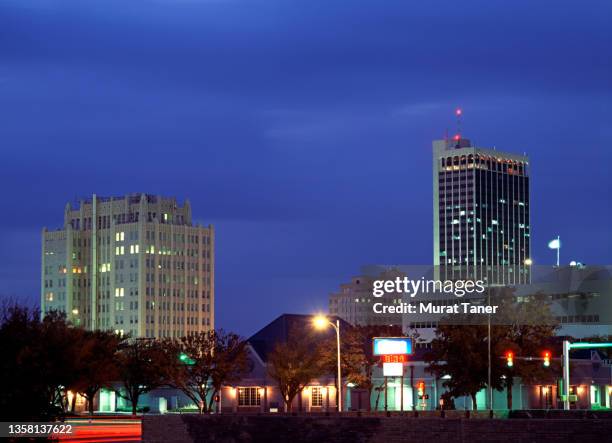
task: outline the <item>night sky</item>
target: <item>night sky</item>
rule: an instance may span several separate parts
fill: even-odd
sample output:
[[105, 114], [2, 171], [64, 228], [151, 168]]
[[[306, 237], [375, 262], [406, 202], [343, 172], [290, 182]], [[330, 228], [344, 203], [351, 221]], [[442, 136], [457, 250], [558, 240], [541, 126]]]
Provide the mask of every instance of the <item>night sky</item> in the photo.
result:
[[9, 1], [0, 2], [0, 205], [0, 294], [35, 304], [39, 299], [41, 228], [62, 226], [64, 205], [77, 197], [141, 192], [189, 198], [196, 221], [217, 226], [217, 325], [248, 336], [283, 312], [304, 313], [327, 309], [327, 295], [369, 263], [431, 264], [432, 260], [432, 216], [431, 141], [455, 130], [454, 107], [464, 108], [463, 133], [479, 145], [528, 154], [531, 158], [533, 259], [536, 264], [552, 264], [556, 255], [545, 246], [557, 233], [563, 239], [562, 262], [611, 263], [612, 166], [612, 3], [608, 1], [475, 1], [197, 0]]

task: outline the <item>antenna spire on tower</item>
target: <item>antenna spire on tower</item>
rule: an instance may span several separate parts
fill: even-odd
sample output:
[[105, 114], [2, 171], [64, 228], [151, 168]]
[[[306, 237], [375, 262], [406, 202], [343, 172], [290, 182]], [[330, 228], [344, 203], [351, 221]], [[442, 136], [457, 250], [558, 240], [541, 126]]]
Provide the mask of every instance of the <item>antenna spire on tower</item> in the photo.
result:
[[456, 142], [456, 147], [460, 147], [461, 135], [461, 120], [462, 114], [463, 112], [461, 108], [456, 108], [455, 113], [457, 120], [457, 131], [455, 137], [454, 135], [454, 139]]

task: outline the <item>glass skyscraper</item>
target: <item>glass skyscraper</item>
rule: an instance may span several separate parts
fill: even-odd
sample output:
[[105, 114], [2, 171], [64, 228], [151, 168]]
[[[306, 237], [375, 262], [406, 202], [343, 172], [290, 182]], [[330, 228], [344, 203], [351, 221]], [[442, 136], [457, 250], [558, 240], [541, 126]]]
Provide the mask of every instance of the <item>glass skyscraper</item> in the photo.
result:
[[469, 279], [484, 280], [489, 285], [511, 285], [528, 283], [530, 279], [531, 250], [529, 160], [527, 156], [514, 154], [493, 149], [476, 147], [467, 139], [457, 137], [450, 139], [433, 141], [434, 252], [434, 264], [439, 278], [445, 280]]

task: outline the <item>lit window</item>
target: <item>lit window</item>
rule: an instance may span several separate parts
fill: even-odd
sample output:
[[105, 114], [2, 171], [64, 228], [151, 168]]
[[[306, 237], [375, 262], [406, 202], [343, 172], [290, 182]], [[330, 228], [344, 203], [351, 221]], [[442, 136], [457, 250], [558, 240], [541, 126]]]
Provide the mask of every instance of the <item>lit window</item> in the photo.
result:
[[238, 406], [259, 406], [261, 403], [261, 398], [260, 393], [258, 387], [247, 387], [243, 388], [238, 388]]
[[323, 392], [322, 387], [318, 386], [314, 386], [316, 387], [311, 387], [311, 405], [314, 407], [322, 407], [323, 405]]

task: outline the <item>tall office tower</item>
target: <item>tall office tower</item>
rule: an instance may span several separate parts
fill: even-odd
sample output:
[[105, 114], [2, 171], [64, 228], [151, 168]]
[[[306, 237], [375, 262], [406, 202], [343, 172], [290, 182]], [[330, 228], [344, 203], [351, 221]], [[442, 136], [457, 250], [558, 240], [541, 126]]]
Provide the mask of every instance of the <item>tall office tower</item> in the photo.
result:
[[176, 199], [144, 194], [133, 194], [120, 197], [93, 197], [79, 202], [76, 208], [66, 204], [63, 229], [52, 231], [42, 229], [41, 312], [56, 310], [65, 312], [69, 320], [88, 329], [104, 329], [139, 337], [176, 337], [214, 328], [214, 229], [193, 224], [189, 201], [179, 206]]
[[530, 278], [530, 232], [529, 166], [528, 157], [495, 150], [476, 147], [467, 139], [456, 137], [451, 140], [438, 140], [433, 142], [434, 250], [434, 263], [440, 279], [483, 279], [490, 285], [508, 285], [528, 283]]

